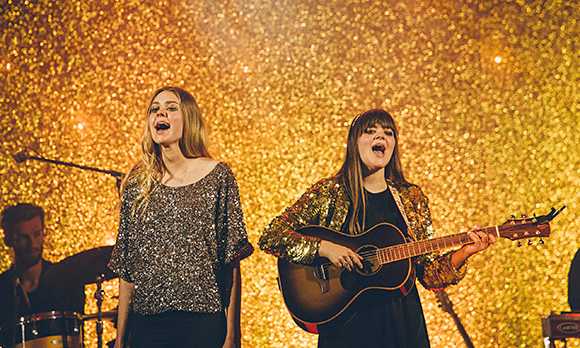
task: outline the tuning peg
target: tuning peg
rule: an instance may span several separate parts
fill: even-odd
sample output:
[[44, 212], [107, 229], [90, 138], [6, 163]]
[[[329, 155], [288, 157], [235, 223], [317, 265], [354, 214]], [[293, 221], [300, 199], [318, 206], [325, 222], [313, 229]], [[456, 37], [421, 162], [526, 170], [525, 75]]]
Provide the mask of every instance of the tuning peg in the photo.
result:
[[539, 240], [539, 244], [542, 244], [543, 246], [544, 242], [542, 238], [541, 237]]
[[522, 243], [519, 241], [518, 240], [517, 246], [520, 247], [522, 246]]
[[526, 218], [526, 215], [525, 214], [521, 214], [521, 218]]
[[533, 216], [535, 219], [536, 217], [536, 213], [534, 211]]
[[527, 243], [528, 246], [532, 245], [533, 243], [531, 239], [529, 239]]
[[512, 219], [516, 219], [515, 215], [511, 215], [510, 218]]

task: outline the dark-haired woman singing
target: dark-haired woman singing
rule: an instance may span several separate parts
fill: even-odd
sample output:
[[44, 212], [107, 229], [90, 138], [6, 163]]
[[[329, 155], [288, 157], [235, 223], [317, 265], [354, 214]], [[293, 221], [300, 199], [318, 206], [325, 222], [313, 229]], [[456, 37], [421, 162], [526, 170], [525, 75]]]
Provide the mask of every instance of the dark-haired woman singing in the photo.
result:
[[[321, 180], [308, 189], [297, 202], [289, 207], [263, 230], [260, 240], [260, 248], [266, 252], [294, 263], [312, 264], [316, 257], [327, 258], [333, 265], [352, 272], [363, 267], [363, 256], [343, 245], [319, 238], [305, 235], [295, 231], [309, 225], [319, 225], [350, 235], [361, 235], [379, 223], [390, 223], [400, 230], [407, 241], [423, 240], [434, 236], [427, 198], [419, 187], [405, 180], [400, 160], [397, 128], [391, 115], [384, 110], [374, 109], [359, 115], [353, 121], [348, 135], [346, 157], [342, 166], [335, 176]], [[357, 313], [344, 326], [320, 334], [318, 347], [378, 347], [417, 348], [430, 346], [423, 312], [417, 290], [413, 282], [405, 296], [399, 297], [385, 296], [386, 292], [373, 292], [358, 303]], [[476, 231], [468, 233], [473, 243], [445, 254], [429, 253], [412, 259], [412, 270], [426, 289], [440, 289], [460, 281], [466, 273], [466, 260], [472, 255], [485, 249], [496, 241], [495, 237]]]

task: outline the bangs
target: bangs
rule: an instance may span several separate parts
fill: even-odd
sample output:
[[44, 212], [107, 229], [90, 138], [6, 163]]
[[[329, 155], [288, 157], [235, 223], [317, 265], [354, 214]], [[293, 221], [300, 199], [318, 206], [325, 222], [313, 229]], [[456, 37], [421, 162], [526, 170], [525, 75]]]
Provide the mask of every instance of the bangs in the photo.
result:
[[361, 114], [354, 120], [352, 125], [355, 137], [358, 138], [363, 132], [365, 130], [371, 127], [379, 126], [383, 128], [390, 128], [397, 134], [396, 126], [394, 120], [390, 114], [384, 110], [380, 109], [373, 109]]

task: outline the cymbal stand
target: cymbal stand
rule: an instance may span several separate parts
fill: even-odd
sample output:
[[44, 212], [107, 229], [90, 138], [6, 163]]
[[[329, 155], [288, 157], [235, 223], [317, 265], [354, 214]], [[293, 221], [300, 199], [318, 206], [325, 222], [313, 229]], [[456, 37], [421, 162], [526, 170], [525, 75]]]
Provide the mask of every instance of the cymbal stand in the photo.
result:
[[105, 292], [102, 288], [102, 283], [105, 277], [103, 273], [103, 275], [97, 277], [96, 280], [97, 288], [94, 294], [94, 296], [97, 301], [97, 314], [96, 329], [97, 333], [98, 343], [97, 347], [102, 348], [103, 342], [103, 332], [102, 309], [102, 304], [104, 297]]

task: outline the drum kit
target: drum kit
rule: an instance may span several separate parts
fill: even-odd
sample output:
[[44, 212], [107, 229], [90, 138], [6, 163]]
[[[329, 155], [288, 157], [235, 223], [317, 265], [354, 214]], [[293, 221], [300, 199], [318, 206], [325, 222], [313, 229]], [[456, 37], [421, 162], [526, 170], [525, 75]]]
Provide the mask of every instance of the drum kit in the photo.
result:
[[[115, 321], [117, 316], [117, 311], [102, 312], [101, 307], [104, 296], [104, 292], [101, 286], [103, 281], [118, 277], [107, 268], [113, 246], [105, 246], [92, 249], [73, 255], [50, 267], [43, 278], [49, 283], [58, 287], [59, 284], [97, 284], [97, 289], [94, 294], [98, 308], [97, 313], [82, 315], [76, 312], [62, 311], [55, 311], [38, 313], [22, 317], [10, 327], [0, 328], [0, 348], [12, 347], [17, 348], [84, 348], [84, 322], [96, 320], [98, 343], [98, 348], [102, 348], [103, 319]], [[59, 165], [108, 174], [116, 179], [118, 189], [124, 174], [116, 171], [102, 169], [30, 155], [26, 150], [13, 155], [17, 163], [33, 160]]]
[[66, 258], [60, 262], [51, 266], [44, 276], [44, 281], [50, 284], [97, 284], [97, 289], [94, 294], [98, 309], [96, 313], [82, 315], [78, 313], [69, 311], [55, 311], [38, 313], [22, 317], [10, 327], [0, 328], [0, 348], [14, 347], [19, 348], [84, 348], [84, 322], [96, 320], [98, 341], [98, 348], [102, 347], [103, 320], [116, 320], [117, 311], [102, 311], [101, 307], [105, 293], [102, 287], [102, 282], [118, 277], [107, 267], [113, 246], [105, 246], [84, 251]]

